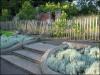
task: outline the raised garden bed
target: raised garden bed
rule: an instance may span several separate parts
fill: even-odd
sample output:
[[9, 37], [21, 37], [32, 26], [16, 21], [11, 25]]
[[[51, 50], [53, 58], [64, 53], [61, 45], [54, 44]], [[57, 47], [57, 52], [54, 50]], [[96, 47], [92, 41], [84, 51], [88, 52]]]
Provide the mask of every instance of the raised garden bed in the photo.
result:
[[9, 36], [2, 35], [0, 36], [1, 40], [0, 47], [1, 53], [3, 53], [7, 51], [13, 50], [21, 47], [25, 44], [31, 43], [37, 40], [38, 39], [30, 36], [22, 35], [14, 35], [7, 37]]
[[59, 74], [59, 75], [63, 74], [74, 75], [72, 74], [77, 75], [84, 75], [91, 74], [96, 75], [100, 74], [99, 68], [100, 62], [100, 49], [97, 47], [96, 47], [89, 45], [84, 44], [82, 45], [81, 43], [81, 45], [77, 43], [78, 44], [74, 43], [75, 44], [71, 43], [67, 43], [66, 45], [67, 46], [63, 45], [64, 46], [66, 47], [59, 46], [60, 47], [53, 49], [55, 50], [51, 50], [47, 51], [47, 52], [44, 56], [42, 60], [42, 62], [41, 66], [43, 74]]

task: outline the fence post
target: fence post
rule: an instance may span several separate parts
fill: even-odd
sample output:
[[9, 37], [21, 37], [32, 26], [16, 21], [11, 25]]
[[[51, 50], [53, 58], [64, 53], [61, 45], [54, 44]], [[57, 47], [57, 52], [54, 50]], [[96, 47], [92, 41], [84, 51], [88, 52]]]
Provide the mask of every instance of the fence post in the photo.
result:
[[[98, 34], [98, 25], [97, 27], [98, 23], [97, 22], [98, 18], [97, 16], [95, 20], [96, 22], [95, 32]], [[96, 34], [95, 35], [95, 40], [97, 40], [97, 38], [98, 38]]]
[[100, 42], [100, 37], [99, 39], [100, 35], [100, 14], [97, 18], [97, 22], [98, 30], [98, 39]]
[[89, 17], [89, 25], [88, 23], [89, 27], [89, 33], [88, 33], [89, 35], [89, 39], [92, 40], [92, 35], [91, 30], [92, 32], [91, 27], [92, 29], [92, 23], [90, 15]]
[[85, 28], [86, 30], [85, 26], [86, 28], [86, 17], [84, 21], [83, 31], [85, 31], [83, 35], [84, 35], [84, 40], [86, 40], [86, 33]]
[[95, 30], [94, 21], [94, 17], [90, 18], [92, 19], [92, 26], [91, 30], [92, 28], [91, 34], [92, 32], [92, 40], [94, 40], [94, 35], [95, 37], [94, 33], [95, 34], [94, 28]]

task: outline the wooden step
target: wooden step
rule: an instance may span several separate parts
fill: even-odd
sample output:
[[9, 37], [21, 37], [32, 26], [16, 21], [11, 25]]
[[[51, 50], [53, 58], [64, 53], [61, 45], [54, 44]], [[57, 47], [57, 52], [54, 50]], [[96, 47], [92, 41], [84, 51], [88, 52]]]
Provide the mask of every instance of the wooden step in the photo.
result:
[[24, 45], [24, 48], [28, 49], [35, 50], [39, 52], [43, 53], [49, 49], [53, 49], [53, 48], [57, 47], [57, 46], [45, 43], [43, 43], [39, 42], [41, 43], [37, 43], [26, 45]]
[[1, 55], [1, 58], [13, 64], [18, 67], [28, 71], [33, 74], [41, 74], [41, 72], [39, 64], [34, 63], [29, 61], [25, 59], [23, 59], [19, 57], [12, 55]]
[[14, 55], [16, 55], [22, 57], [23, 57], [23, 58], [36, 63], [41, 63], [41, 60], [42, 54], [41, 54], [34, 52], [33, 52], [29, 50], [15, 50], [17, 51], [13, 51]]

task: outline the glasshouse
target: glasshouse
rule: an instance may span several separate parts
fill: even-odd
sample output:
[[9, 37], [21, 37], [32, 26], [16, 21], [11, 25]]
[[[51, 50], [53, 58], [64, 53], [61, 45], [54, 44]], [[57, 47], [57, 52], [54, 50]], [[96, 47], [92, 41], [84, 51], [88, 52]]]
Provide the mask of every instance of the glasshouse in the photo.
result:
[[100, 75], [100, 23], [100, 0], [0, 0], [0, 54], [1, 52], [0, 59], [1, 63], [0, 64], [1, 72], [0, 70], [0, 75], [30, 75], [39, 74], [43, 75], [47, 74], [68, 75]]

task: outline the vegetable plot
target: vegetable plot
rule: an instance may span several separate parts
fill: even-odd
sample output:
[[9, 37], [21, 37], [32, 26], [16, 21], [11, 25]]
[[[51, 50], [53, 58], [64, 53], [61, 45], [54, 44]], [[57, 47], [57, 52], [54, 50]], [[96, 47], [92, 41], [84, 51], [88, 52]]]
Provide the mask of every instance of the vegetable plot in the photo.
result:
[[73, 75], [73, 74], [77, 75], [78, 74], [83, 75], [87, 74], [85, 75], [90, 74], [96, 75], [100, 74], [100, 70], [99, 72], [100, 66], [99, 68], [100, 62], [100, 49], [97, 47], [90, 47], [84, 48], [79, 51], [77, 49], [69, 48], [69, 46], [66, 50], [62, 49], [64, 50], [58, 50], [53, 53], [50, 55], [48, 57], [46, 61], [47, 64], [50, 69], [61, 74], [66, 74]]

